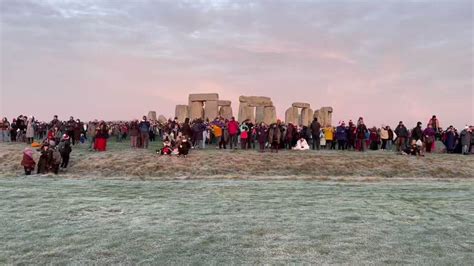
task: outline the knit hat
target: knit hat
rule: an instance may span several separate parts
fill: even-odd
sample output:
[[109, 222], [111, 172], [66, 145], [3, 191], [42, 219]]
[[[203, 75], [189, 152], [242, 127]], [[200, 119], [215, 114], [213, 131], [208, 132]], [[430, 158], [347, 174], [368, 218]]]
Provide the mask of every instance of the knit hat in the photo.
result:
[[33, 150], [32, 150], [29, 148], [25, 148], [23, 153], [29, 157], [32, 158], [33, 156]]
[[66, 134], [64, 134], [62, 138], [65, 140], [69, 140], [71, 138]]

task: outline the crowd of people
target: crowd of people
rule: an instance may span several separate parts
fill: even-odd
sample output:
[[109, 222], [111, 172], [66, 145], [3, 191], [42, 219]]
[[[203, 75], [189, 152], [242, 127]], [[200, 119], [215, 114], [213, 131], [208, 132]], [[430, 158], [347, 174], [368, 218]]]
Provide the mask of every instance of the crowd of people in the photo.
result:
[[[67, 168], [72, 147], [80, 143], [89, 145], [89, 150], [106, 151], [108, 140], [113, 139], [117, 142], [129, 141], [132, 149], [149, 148], [150, 141], [163, 141], [163, 147], [156, 152], [162, 155], [174, 155], [186, 157], [191, 149], [205, 149], [211, 144], [217, 149], [256, 149], [260, 152], [268, 151], [277, 153], [281, 149], [294, 150], [351, 150], [355, 151], [376, 150], [393, 150], [399, 153], [421, 156], [436, 150], [448, 153], [472, 154], [474, 142], [474, 126], [467, 126], [460, 132], [452, 126], [442, 129], [437, 117], [433, 115], [425, 126], [420, 121], [412, 128], [407, 127], [402, 121], [393, 129], [386, 124], [379, 127], [368, 127], [361, 116], [357, 121], [340, 121], [337, 126], [321, 125], [316, 117], [309, 126], [286, 124], [280, 121], [269, 125], [262, 123], [255, 124], [249, 120], [239, 123], [233, 116], [230, 120], [219, 116], [212, 121], [197, 119], [192, 121], [188, 118], [181, 124], [176, 117], [165, 122], [149, 121], [145, 115], [141, 120], [108, 122], [96, 120], [86, 123], [72, 117], [66, 121], [60, 121], [56, 115], [50, 122], [41, 122], [32, 117], [21, 115], [10, 122], [5, 117], [0, 123], [0, 142], [24, 142], [28, 144], [38, 144], [41, 155], [37, 167], [38, 174], [50, 171], [57, 173], [59, 168]], [[27, 174], [34, 169], [35, 164], [32, 158], [33, 151], [28, 148], [24, 152], [23, 165]], [[445, 147], [436, 147], [439, 140]]]

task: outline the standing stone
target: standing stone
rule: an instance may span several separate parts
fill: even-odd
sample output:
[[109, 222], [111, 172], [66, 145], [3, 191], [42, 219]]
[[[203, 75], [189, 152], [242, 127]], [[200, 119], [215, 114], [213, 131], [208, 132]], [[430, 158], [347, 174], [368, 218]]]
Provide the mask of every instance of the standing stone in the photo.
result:
[[[182, 123], [183, 123], [186, 118], [189, 117], [189, 110], [188, 105], [176, 105], [175, 113], [175, 117], [177, 117], [179, 122]], [[167, 121], [165, 117], [165, 122]], [[161, 116], [160, 117], [161, 119]]]
[[147, 117], [149, 121], [157, 121], [157, 118], [156, 111], [150, 111], [149, 110], [148, 115]]
[[209, 121], [213, 121], [218, 115], [218, 101], [206, 101], [205, 104], [204, 119], [209, 119]]
[[256, 107], [255, 121], [257, 124], [263, 122], [264, 120], [264, 107], [260, 106]]
[[294, 107], [290, 107], [290, 108], [286, 110], [285, 115], [285, 120], [286, 124], [290, 124], [297, 125], [298, 123], [298, 108]]
[[272, 124], [277, 122], [276, 113], [276, 108], [273, 106], [267, 106], [269, 107], [264, 107], [264, 123], [268, 125]]
[[311, 115], [309, 108], [303, 108], [301, 112], [300, 120], [299, 122], [301, 126], [308, 126], [308, 122], [310, 119]]
[[239, 106], [239, 112], [238, 121], [241, 122], [242, 122], [248, 119], [248, 120], [255, 121], [255, 116], [254, 109], [256, 109], [251, 107], [245, 102], [241, 102]]
[[319, 111], [319, 116], [321, 120], [320, 122], [322, 126], [326, 127], [331, 126], [332, 126], [332, 116], [333, 108], [331, 107], [321, 107]]
[[226, 119], [230, 120], [233, 116], [233, 111], [231, 106], [222, 106], [219, 111], [219, 115], [223, 117], [225, 119]]
[[313, 117], [314, 111], [310, 108], [308, 108], [308, 126], [311, 124], [314, 118]]
[[[168, 121], [167, 120], [165, 116], [163, 115], [159, 115], [158, 120], [159, 123], [164, 124]], [[178, 121], [181, 122], [179, 119], [178, 117]], [[183, 121], [184, 123], [184, 118]], [[187, 112], [186, 113], [187, 115]]]
[[191, 104], [189, 108], [189, 116], [191, 120], [198, 119], [203, 119], [204, 115], [203, 103], [201, 102], [191, 102]]

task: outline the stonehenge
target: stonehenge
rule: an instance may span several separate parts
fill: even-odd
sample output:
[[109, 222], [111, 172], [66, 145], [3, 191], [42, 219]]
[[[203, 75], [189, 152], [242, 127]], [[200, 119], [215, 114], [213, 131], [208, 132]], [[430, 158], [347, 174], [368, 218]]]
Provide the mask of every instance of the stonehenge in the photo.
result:
[[[176, 105], [175, 114], [179, 122], [183, 123], [187, 117], [191, 120], [200, 119], [212, 121], [219, 116], [229, 120], [233, 117], [232, 102], [227, 100], [220, 100], [218, 93], [201, 93], [197, 94], [188, 94], [188, 105]], [[258, 96], [239, 96], [239, 102], [238, 121], [241, 122], [248, 120], [257, 123], [263, 122], [268, 125], [277, 122], [276, 109], [270, 97]], [[309, 126], [315, 117], [319, 119], [318, 120], [323, 127], [332, 126], [332, 117], [333, 107], [322, 107], [313, 111], [309, 103], [301, 102], [295, 102], [285, 111], [285, 122], [301, 126]], [[156, 121], [156, 112], [150, 111], [148, 115], [149, 119]]]
[[269, 97], [257, 96], [239, 96], [239, 110], [238, 121], [242, 122], [246, 120], [249, 120], [253, 122], [258, 123], [264, 122], [266, 124], [271, 124], [276, 122], [276, 109], [273, 105], [273, 103]]
[[190, 120], [200, 119], [204, 120], [209, 119], [210, 122], [220, 115], [227, 119], [231, 118], [233, 114], [231, 105], [231, 101], [219, 100], [219, 95], [216, 93], [201, 93], [199, 94], [189, 94], [188, 101], [188, 105], [177, 105], [175, 111], [175, 117], [177, 117], [179, 122], [184, 122], [185, 118], [190, 118]]

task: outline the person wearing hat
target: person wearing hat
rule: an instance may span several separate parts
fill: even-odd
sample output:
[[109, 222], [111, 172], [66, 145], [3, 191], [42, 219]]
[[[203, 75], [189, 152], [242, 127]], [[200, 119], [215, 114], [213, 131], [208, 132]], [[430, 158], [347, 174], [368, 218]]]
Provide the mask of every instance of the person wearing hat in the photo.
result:
[[24, 167], [25, 175], [31, 175], [32, 171], [35, 169], [36, 163], [33, 158], [33, 150], [32, 150], [29, 148], [25, 148], [24, 152], [23, 153], [23, 158], [21, 162], [21, 165]]
[[67, 168], [72, 150], [70, 142], [70, 137], [66, 134], [64, 134], [61, 141], [58, 146], [58, 149], [61, 155], [62, 161], [60, 167], [63, 168]]
[[436, 133], [431, 124], [428, 124], [428, 126], [423, 132], [423, 137], [424, 141], [425, 149], [427, 153], [431, 153], [435, 139], [435, 135]]

